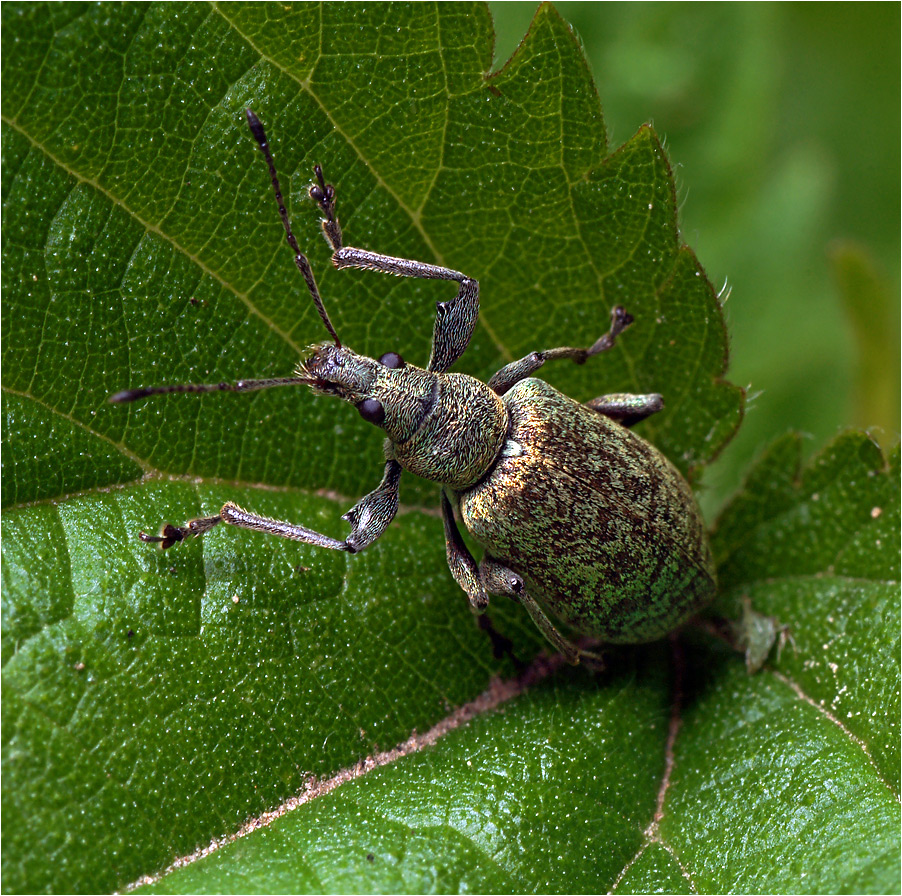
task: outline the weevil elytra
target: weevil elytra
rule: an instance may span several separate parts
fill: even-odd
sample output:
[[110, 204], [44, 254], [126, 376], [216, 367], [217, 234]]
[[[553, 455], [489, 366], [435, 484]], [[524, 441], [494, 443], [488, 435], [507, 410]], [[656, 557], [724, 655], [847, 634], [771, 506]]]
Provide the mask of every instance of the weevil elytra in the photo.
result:
[[[363, 419], [385, 431], [385, 464], [382, 482], [344, 515], [352, 531], [341, 541], [296, 524], [266, 518], [227, 502], [217, 515], [163, 527], [160, 536], [139, 536], [166, 549], [190, 536], [201, 536], [221, 522], [351, 554], [365, 549], [381, 536], [397, 512], [401, 472], [406, 470], [440, 485], [448, 566], [477, 614], [486, 610], [490, 595], [506, 595], [521, 604], [550, 643], [574, 664], [589, 654], [566, 637], [558, 627], [608, 643], [634, 643], [659, 639], [695, 614], [715, 593], [715, 573], [704, 527], [690, 487], [671, 463], [629, 427], [663, 408], [661, 395], [607, 394], [581, 405], [532, 375], [549, 360], [568, 359], [578, 364], [611, 348], [633, 319], [621, 306], [613, 309], [610, 330], [587, 349], [561, 347], [530, 354], [501, 368], [487, 383], [448, 370], [467, 349], [479, 315], [479, 282], [448, 268], [345, 246], [335, 209], [335, 192], [317, 165], [309, 196], [318, 205], [336, 269], [356, 268], [405, 277], [454, 281], [458, 291], [451, 301], [438, 301], [430, 359], [425, 369], [409, 364], [392, 351], [375, 360], [355, 353], [341, 343], [320, 296], [310, 264], [293, 235], [267, 139], [259, 119], [247, 109], [248, 124], [266, 160], [286, 237], [316, 308], [332, 340], [313, 346], [289, 377], [231, 383], [170, 385], [122, 391], [109, 400], [119, 403], [172, 392], [249, 391], [284, 385], [307, 385], [317, 394], [336, 396], [355, 405]], [[455, 514], [485, 552], [478, 564], [461, 538]]]

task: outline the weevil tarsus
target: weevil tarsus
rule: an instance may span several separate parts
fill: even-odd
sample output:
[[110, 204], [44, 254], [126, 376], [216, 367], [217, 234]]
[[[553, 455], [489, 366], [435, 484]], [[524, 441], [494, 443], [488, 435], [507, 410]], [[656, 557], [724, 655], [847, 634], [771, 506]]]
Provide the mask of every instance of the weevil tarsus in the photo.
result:
[[161, 534], [157, 536], [147, 534], [139, 531], [139, 538], [146, 543], [159, 543], [162, 549], [166, 550], [186, 538], [199, 536], [213, 528], [223, 520], [220, 514], [211, 517], [192, 519], [182, 527], [177, 527], [167, 523], [162, 528]]
[[321, 166], [317, 165], [313, 168], [318, 183], [311, 185], [308, 191], [309, 196], [320, 208], [323, 214], [321, 225], [324, 233], [334, 253], [342, 248], [342, 237], [340, 225], [335, 213], [335, 190], [331, 184], [326, 184]]

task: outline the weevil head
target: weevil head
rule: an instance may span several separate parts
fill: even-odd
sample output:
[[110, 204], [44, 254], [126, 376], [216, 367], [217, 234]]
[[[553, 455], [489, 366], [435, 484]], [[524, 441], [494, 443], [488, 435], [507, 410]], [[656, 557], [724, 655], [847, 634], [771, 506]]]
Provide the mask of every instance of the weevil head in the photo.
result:
[[319, 394], [334, 395], [354, 405], [365, 420], [381, 428], [393, 444], [393, 455], [403, 468], [421, 477], [457, 488], [463, 488], [479, 480], [500, 451], [508, 430], [508, 413], [502, 399], [484, 383], [463, 374], [435, 373], [407, 364], [395, 353], [386, 353], [377, 360], [357, 354], [346, 347], [323, 343], [312, 348], [310, 355], [299, 364], [297, 374]]
[[309, 355], [300, 362], [297, 368], [297, 375], [307, 381], [316, 394], [336, 396], [354, 405], [365, 420], [382, 428], [390, 439], [396, 443], [405, 441], [414, 433], [433, 400], [436, 387], [436, 374], [405, 363], [398, 353], [390, 352], [383, 355], [377, 360], [358, 354], [345, 346], [323, 343], [311, 347]]

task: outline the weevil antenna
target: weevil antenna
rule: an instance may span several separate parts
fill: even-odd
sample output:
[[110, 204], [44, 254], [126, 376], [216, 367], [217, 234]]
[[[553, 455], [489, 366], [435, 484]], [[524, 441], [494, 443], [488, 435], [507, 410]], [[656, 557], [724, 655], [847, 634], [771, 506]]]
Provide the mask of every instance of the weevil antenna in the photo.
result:
[[311, 380], [300, 377], [283, 377], [257, 380], [240, 380], [235, 383], [222, 382], [214, 384], [177, 384], [126, 390], [116, 393], [107, 400], [112, 403], [127, 403], [155, 395], [174, 393], [201, 393], [219, 391], [240, 392], [255, 391], [277, 386], [292, 385], [309, 385]]
[[318, 312], [326, 328], [334, 340], [337, 347], [341, 347], [341, 342], [327, 313], [317, 287], [308, 259], [301, 251], [292, 230], [282, 194], [274, 162], [262, 124], [253, 111], [248, 108], [246, 114], [250, 129], [262, 152], [267, 163], [280, 214], [288, 243], [295, 254], [295, 263], [303, 276]]

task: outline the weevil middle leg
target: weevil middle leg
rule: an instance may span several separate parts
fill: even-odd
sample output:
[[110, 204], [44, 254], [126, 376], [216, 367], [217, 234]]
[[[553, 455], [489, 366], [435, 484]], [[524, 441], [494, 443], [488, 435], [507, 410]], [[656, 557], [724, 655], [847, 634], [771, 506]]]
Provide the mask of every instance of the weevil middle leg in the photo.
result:
[[600, 657], [578, 647], [562, 635], [549, 617], [528, 592], [521, 577], [502, 563], [490, 557], [486, 557], [477, 565], [461, 537], [457, 527], [451, 503], [443, 489], [441, 497], [442, 513], [444, 523], [448, 564], [454, 578], [468, 597], [472, 609], [479, 614], [484, 613], [488, 605], [490, 593], [508, 596], [523, 606], [546, 638], [571, 664], [579, 664], [582, 657], [590, 660], [594, 668], [599, 669], [604, 667]]
[[603, 664], [598, 656], [580, 648], [564, 637], [547, 614], [529, 593], [521, 576], [494, 558], [487, 556], [480, 561], [479, 570], [481, 582], [486, 593], [506, 595], [522, 605], [527, 611], [536, 626], [549, 642], [571, 665], [578, 665], [584, 656], [590, 659], [596, 668], [603, 668]]
[[578, 364], [582, 364], [591, 356], [610, 350], [615, 345], [616, 337], [626, 329], [633, 321], [633, 317], [621, 306], [616, 306], [613, 310], [610, 330], [602, 336], [591, 346], [587, 348], [560, 347], [541, 351], [535, 351], [526, 356], [503, 367], [493, 375], [488, 384], [497, 394], [503, 395], [519, 381], [531, 375], [550, 360], [569, 359]]
[[478, 566], [465, 544], [458, 529], [451, 504], [443, 488], [441, 495], [441, 505], [446, 545], [446, 554], [448, 565], [454, 579], [465, 593], [474, 612], [481, 614], [486, 610], [489, 601], [482, 582]]

